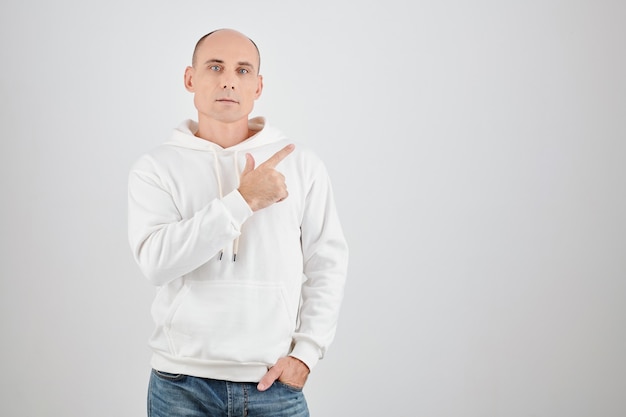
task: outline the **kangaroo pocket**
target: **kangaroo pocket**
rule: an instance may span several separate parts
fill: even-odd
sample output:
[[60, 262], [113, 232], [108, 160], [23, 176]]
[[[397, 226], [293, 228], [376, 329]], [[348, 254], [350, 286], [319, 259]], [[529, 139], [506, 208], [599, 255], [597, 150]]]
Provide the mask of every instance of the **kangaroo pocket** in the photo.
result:
[[211, 281], [209, 282], [189, 282], [173, 305], [169, 319], [165, 326], [172, 352], [175, 356], [222, 362], [255, 363], [271, 364], [288, 352], [296, 319], [291, 317], [283, 286], [276, 283], [264, 283]]

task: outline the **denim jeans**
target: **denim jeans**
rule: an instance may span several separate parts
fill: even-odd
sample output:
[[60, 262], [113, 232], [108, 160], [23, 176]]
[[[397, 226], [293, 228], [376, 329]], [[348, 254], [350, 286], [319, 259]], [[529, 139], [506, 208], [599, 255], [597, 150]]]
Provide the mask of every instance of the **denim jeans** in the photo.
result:
[[257, 390], [256, 383], [240, 383], [188, 376], [171, 374], [153, 370], [150, 377], [148, 393], [148, 417], [309, 417], [308, 407], [302, 390], [288, 386], [277, 381], [267, 390], [262, 392]]

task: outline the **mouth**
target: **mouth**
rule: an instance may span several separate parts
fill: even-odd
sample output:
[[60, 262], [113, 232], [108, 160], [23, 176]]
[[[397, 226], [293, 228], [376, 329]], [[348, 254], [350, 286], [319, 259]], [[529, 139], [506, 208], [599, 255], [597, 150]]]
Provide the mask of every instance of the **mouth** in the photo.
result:
[[215, 101], [222, 103], [227, 103], [238, 104], [238, 101], [234, 100], [235, 99], [225, 98], [220, 98], [222, 99], [218, 99]]

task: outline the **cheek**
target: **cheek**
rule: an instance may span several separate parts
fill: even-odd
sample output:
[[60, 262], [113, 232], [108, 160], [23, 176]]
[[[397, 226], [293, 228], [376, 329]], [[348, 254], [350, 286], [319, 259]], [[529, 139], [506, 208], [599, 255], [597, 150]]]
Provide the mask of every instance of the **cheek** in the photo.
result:
[[207, 101], [213, 97], [215, 97], [215, 87], [210, 87], [204, 86], [200, 88], [196, 88], [194, 95], [194, 99], [198, 101]]
[[248, 89], [249, 93], [248, 96], [252, 98], [251, 99], [255, 100], [260, 96], [262, 89], [257, 85], [252, 85], [254, 86], [250, 86], [249, 91]]
[[208, 110], [208, 109], [210, 105], [210, 100], [208, 97], [208, 95], [197, 91], [194, 95], [193, 99], [194, 105], [198, 110]]

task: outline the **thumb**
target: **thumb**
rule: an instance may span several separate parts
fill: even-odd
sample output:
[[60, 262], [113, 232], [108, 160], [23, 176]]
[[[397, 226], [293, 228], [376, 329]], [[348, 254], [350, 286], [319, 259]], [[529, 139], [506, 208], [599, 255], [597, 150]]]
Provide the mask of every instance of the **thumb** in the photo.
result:
[[253, 157], [250, 153], [246, 153], [245, 158], [246, 156], [246, 163], [241, 175], [244, 175], [254, 170], [255, 168], [255, 161]]

